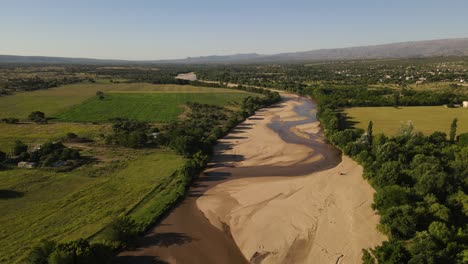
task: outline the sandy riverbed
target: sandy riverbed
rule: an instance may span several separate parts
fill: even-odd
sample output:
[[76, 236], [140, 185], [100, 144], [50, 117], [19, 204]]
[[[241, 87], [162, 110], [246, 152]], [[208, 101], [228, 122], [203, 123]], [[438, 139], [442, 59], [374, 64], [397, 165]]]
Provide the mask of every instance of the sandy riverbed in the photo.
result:
[[316, 107], [311, 100], [288, 94], [282, 94], [283, 101], [274, 107], [263, 109], [231, 131], [215, 148], [215, 153], [209, 167], [191, 187], [186, 198], [167, 215], [162, 221], [139, 240], [135, 248], [119, 253], [117, 263], [153, 263], [157, 261], [182, 264], [189, 263], [222, 264], [262, 263], [360, 263], [361, 249], [378, 245], [384, 238], [376, 229], [378, 218], [370, 207], [374, 190], [361, 178], [362, 168], [347, 157], [341, 158], [339, 151], [325, 142], [313, 112]]
[[[208, 190], [196, 200], [197, 205], [212, 224], [222, 230], [226, 230], [228, 226], [234, 240], [247, 260], [253, 263], [361, 263], [361, 249], [375, 246], [386, 238], [375, 229], [380, 218], [371, 210], [372, 198], [374, 191], [362, 178], [362, 167], [347, 157], [343, 157], [341, 163], [333, 168], [303, 176], [269, 177], [243, 177], [237, 173], [240, 178], [221, 183]], [[288, 122], [302, 119], [293, 110], [301, 101], [288, 100], [283, 107], [262, 113], [259, 118], [254, 118], [254, 126], [250, 129], [236, 133], [235, 137], [223, 139], [222, 143], [233, 147], [222, 151], [220, 157], [243, 156], [242, 160], [221, 163], [227, 167], [218, 167], [212, 170], [228, 170], [232, 166], [236, 168], [271, 165], [292, 167], [319, 162], [325, 158], [323, 153], [305, 145], [287, 143], [267, 125], [276, 117], [276, 122]], [[320, 130], [317, 122], [289, 128], [291, 132], [302, 138], [323, 142], [318, 134]]]

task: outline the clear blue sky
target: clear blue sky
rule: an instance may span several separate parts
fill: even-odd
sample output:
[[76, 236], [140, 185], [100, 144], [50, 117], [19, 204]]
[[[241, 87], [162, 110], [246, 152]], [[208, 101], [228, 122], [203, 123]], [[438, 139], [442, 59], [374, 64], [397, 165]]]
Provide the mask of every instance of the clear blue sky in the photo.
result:
[[341, 0], [307, 0], [228, 0], [166, 0], [15, 0], [0, 0], [0, 54], [58, 56], [125, 59], [165, 59], [218, 54], [251, 53], [269, 54], [283, 52], [377, 44], [403, 41], [463, 37], [468, 37], [468, 0]]

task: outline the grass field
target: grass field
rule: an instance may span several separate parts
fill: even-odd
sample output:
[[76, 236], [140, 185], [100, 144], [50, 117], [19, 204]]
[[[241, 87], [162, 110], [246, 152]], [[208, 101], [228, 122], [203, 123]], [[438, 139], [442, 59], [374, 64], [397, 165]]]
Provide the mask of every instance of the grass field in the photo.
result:
[[[122, 155], [132, 158], [117, 162], [110, 162], [103, 166], [88, 165], [67, 173], [59, 173], [38, 169], [29, 170], [25, 169], [17, 169], [0, 171], [0, 206], [0, 263], [15, 263], [28, 254], [30, 248], [42, 239], [52, 239], [58, 241], [65, 241], [89, 237], [108, 224], [117, 216], [130, 210], [151, 192], [156, 186], [165, 181], [169, 187], [171, 182], [167, 179], [182, 165], [183, 161], [181, 157], [170, 152], [160, 150], [149, 154], [145, 151], [127, 150]], [[161, 191], [156, 202], [160, 206], [166, 206], [163, 201], [170, 200], [172, 193]], [[144, 210], [139, 210], [140, 215], [145, 215]], [[11, 192], [5, 194], [4, 190]]]
[[184, 111], [183, 106], [187, 101], [213, 104], [223, 106], [229, 106], [233, 101], [238, 103], [251, 94], [245, 93], [142, 93], [108, 93], [105, 99], [92, 98], [56, 116], [58, 121], [75, 122], [105, 122], [112, 118], [118, 117], [155, 122], [165, 122], [174, 120]]
[[400, 127], [401, 123], [411, 120], [415, 128], [415, 131], [420, 131], [427, 135], [435, 131], [449, 132], [451, 123], [454, 118], [458, 118], [458, 133], [463, 133], [468, 132], [468, 109], [458, 108], [445, 108], [442, 106], [423, 106], [419, 107], [402, 107], [398, 108], [388, 107], [359, 107], [347, 109], [346, 111], [352, 122], [357, 122], [356, 127], [366, 129], [369, 121], [373, 121], [374, 125], [373, 127], [374, 133], [384, 133], [388, 135], [395, 135]]
[[[79, 104], [89, 99], [94, 97], [97, 91], [109, 92], [110, 91], [130, 93], [167, 93], [174, 92], [178, 93], [182, 92], [193, 93], [218, 93], [225, 94], [222, 96], [236, 97], [236, 94], [241, 95], [248, 94], [241, 91], [230, 89], [213, 88], [178, 85], [162, 85], [142, 83], [130, 83], [110, 84], [88, 83], [82, 83], [78, 84], [66, 85], [60, 87], [29, 92], [21, 92], [13, 95], [0, 97], [0, 118], [11, 117], [19, 118], [24, 120], [33, 111], [42, 111], [49, 117], [53, 117], [71, 107]], [[214, 99], [219, 99], [220, 95]]]
[[44, 125], [30, 124], [8, 124], [0, 123], [0, 151], [9, 153], [16, 140], [20, 140], [29, 145], [33, 146], [47, 142], [63, 139], [67, 133], [72, 132], [81, 137], [89, 139], [94, 139], [102, 133], [107, 134], [110, 130], [110, 126], [104, 125], [81, 124], [73, 123], [52, 123]]
[[14, 117], [22, 119], [26, 119], [29, 114], [33, 111], [42, 111], [48, 116], [53, 116], [58, 113], [89, 98], [95, 96], [96, 91], [106, 91], [112, 87], [111, 85], [89, 84], [73, 84], [45, 90], [41, 90], [29, 92], [22, 92], [8, 96], [0, 97], [0, 118], [9, 117]]

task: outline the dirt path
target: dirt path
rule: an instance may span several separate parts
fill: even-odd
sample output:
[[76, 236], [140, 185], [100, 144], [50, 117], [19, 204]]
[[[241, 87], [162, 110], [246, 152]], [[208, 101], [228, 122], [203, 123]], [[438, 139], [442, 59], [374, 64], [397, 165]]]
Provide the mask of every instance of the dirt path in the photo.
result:
[[123, 263], [152, 263], [156, 260], [172, 263], [248, 263], [247, 259], [253, 263], [309, 263], [313, 258], [337, 263], [353, 263], [361, 248], [371, 246], [381, 241], [382, 237], [374, 230], [378, 219], [370, 208], [373, 190], [361, 178], [362, 169], [350, 159], [341, 160], [340, 153], [333, 147], [325, 143], [314, 114], [315, 106], [312, 101], [289, 94], [282, 94], [284, 101], [275, 107], [264, 109], [237, 127], [217, 145], [212, 163], [190, 190], [188, 197], [140, 241], [135, 249], [120, 253], [119, 261]]

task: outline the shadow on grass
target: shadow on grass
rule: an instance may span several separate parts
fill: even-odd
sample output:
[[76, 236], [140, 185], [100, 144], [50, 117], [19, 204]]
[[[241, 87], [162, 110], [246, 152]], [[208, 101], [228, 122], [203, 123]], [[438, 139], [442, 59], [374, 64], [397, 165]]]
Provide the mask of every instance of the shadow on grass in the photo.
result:
[[12, 190], [0, 190], [0, 199], [2, 200], [7, 199], [11, 199], [20, 198], [24, 196], [24, 194], [25, 193]]

